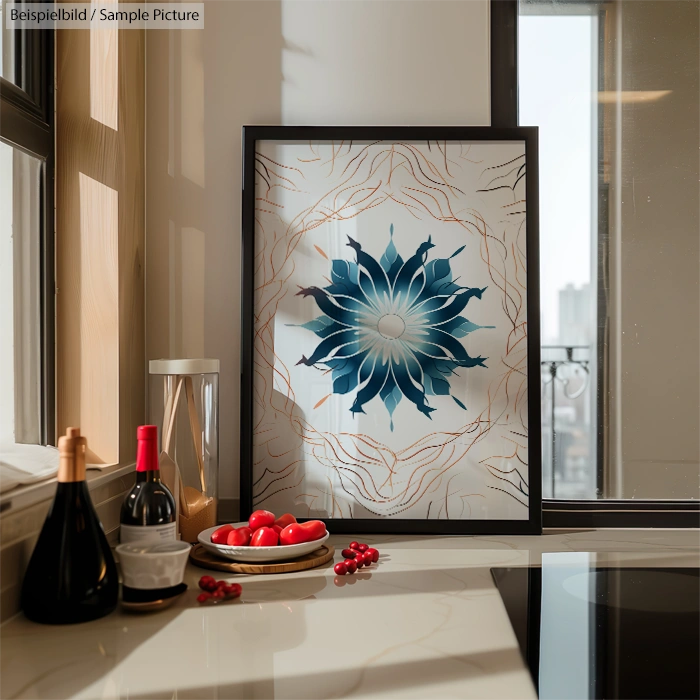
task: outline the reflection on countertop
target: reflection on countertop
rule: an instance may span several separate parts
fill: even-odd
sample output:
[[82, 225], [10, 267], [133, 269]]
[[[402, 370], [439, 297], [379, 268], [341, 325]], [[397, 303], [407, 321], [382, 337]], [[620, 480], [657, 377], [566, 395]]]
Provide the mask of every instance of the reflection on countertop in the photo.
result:
[[[0, 627], [0, 698], [265, 698], [400, 697], [404, 698], [485, 697], [534, 698], [536, 694], [507, 614], [490, 574], [490, 568], [540, 565], [544, 552], [589, 552], [598, 566], [690, 567], [700, 565], [698, 531], [608, 530], [544, 535], [540, 537], [463, 537], [363, 536], [363, 540], [377, 545], [381, 553], [380, 565], [336, 581], [331, 564], [316, 570], [271, 576], [220, 576], [243, 584], [243, 595], [238, 601], [214, 607], [197, 605], [197, 579], [206, 572], [189, 566], [185, 578], [191, 589], [171, 608], [157, 614], [138, 616], [117, 612], [96, 622], [66, 627], [38, 626], [19, 615]], [[349, 539], [332, 537], [337, 550]]]

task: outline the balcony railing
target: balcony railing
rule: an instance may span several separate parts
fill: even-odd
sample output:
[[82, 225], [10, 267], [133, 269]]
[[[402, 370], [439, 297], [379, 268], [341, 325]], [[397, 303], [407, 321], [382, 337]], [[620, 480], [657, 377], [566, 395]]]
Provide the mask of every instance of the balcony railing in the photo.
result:
[[542, 404], [543, 496], [549, 499], [595, 498], [595, 414], [594, 401], [596, 387], [591, 365], [591, 347], [586, 345], [543, 345], [541, 362]]

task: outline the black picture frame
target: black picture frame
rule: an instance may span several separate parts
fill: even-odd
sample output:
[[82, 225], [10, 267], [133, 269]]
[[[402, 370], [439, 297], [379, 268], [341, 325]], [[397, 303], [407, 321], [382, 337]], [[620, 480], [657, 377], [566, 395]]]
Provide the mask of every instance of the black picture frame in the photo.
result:
[[240, 518], [245, 521], [253, 511], [254, 347], [254, 329], [255, 187], [255, 165], [256, 141], [300, 142], [354, 140], [431, 141], [516, 141], [525, 143], [527, 208], [526, 212], [527, 294], [527, 385], [537, 387], [537, 391], [528, 393], [528, 518], [520, 520], [437, 519], [413, 520], [389, 517], [366, 519], [324, 519], [332, 534], [363, 533], [483, 535], [488, 534], [534, 535], [542, 532], [540, 357], [538, 132], [538, 127], [430, 126], [244, 126], [242, 137], [243, 154], [241, 292], [242, 306], [241, 310], [240, 499]]

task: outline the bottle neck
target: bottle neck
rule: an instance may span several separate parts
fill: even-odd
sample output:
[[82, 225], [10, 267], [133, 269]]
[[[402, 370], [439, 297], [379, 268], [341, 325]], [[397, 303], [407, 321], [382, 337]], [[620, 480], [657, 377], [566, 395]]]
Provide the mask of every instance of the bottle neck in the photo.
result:
[[159, 481], [159, 462], [157, 448], [157, 441], [154, 439], [138, 439], [137, 452], [136, 469], [137, 473], [154, 473]]
[[57, 480], [60, 483], [65, 483], [84, 482], [86, 474], [85, 452], [86, 448], [86, 443], [85, 438], [75, 438], [68, 447], [60, 452], [59, 465]]
[[136, 473], [136, 483], [161, 483], [160, 471], [158, 469], [154, 470], [138, 471]]

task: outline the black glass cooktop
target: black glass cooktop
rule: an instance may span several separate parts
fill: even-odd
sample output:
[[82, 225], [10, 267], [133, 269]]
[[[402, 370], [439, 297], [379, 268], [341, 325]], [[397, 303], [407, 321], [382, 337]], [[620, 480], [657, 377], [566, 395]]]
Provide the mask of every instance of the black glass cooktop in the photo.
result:
[[550, 700], [613, 698], [655, 699], [700, 698], [700, 570], [688, 568], [603, 568], [588, 564], [586, 553], [543, 555], [543, 567], [494, 568], [492, 574], [503, 600], [540, 698]]

